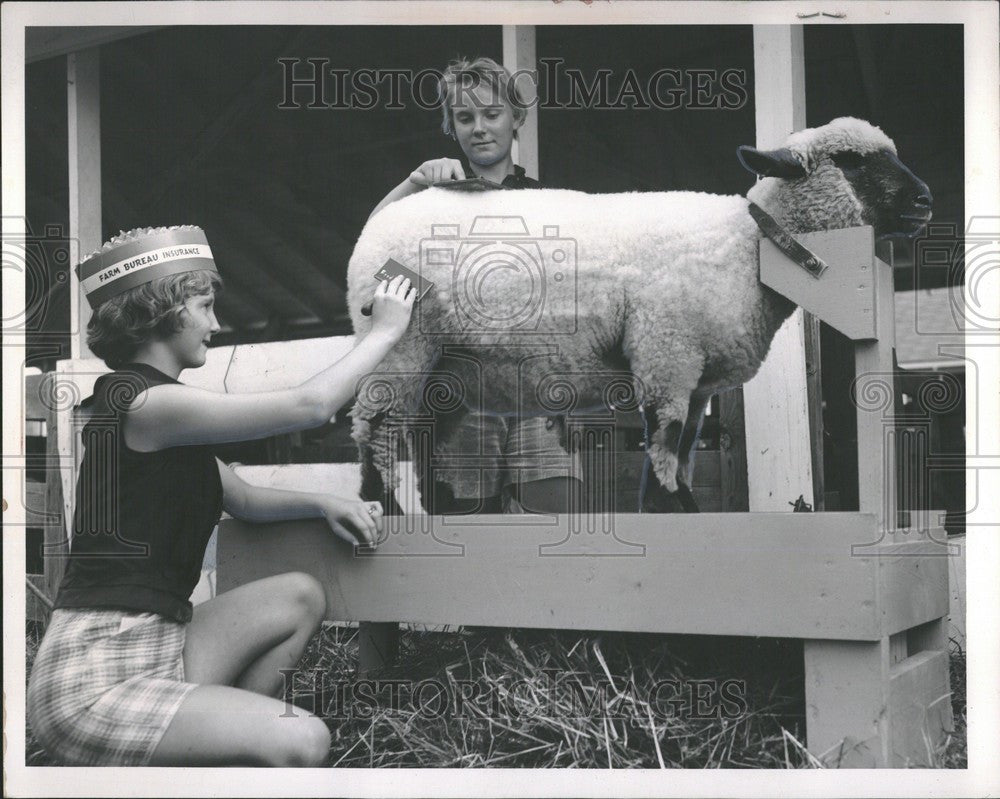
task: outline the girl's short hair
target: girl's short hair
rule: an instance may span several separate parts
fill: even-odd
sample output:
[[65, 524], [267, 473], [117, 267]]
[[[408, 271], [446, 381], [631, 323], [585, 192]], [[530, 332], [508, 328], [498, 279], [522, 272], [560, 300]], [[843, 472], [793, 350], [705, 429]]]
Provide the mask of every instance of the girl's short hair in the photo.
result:
[[201, 270], [176, 274], [154, 280], [110, 298], [94, 310], [87, 327], [87, 343], [92, 352], [103, 360], [111, 369], [117, 369], [130, 360], [140, 346], [154, 339], [168, 337], [179, 330], [182, 325], [181, 317], [185, 303], [190, 297], [208, 294], [221, 288], [222, 282], [218, 272]]
[[[527, 114], [527, 107], [510, 72], [491, 58], [479, 57], [473, 60], [462, 58], [454, 60], [446, 67], [439, 81], [439, 96], [442, 112], [442, 129], [445, 134], [454, 137], [455, 133], [453, 118], [453, 95], [459, 85], [464, 89], [474, 89], [482, 85], [488, 86], [496, 97], [503, 100], [510, 107], [515, 119], [523, 119]], [[517, 128], [513, 136], [517, 139]]]

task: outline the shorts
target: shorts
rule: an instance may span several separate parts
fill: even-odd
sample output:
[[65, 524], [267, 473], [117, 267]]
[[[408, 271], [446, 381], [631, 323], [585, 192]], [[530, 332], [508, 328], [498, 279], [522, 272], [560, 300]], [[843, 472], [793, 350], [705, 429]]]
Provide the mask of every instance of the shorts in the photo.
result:
[[186, 626], [152, 613], [135, 613], [116, 609], [87, 608], [83, 609], [55, 609], [35, 659], [27, 693], [27, 720], [35, 737], [51, 758], [63, 765], [94, 766], [145, 766], [184, 699], [197, 685], [184, 682], [183, 652]]
[[562, 442], [558, 423], [555, 418], [542, 416], [517, 418], [470, 412], [435, 452], [434, 480], [450, 484], [456, 499], [500, 496], [508, 486], [556, 477], [582, 479], [582, 470], [578, 453], [570, 453]]

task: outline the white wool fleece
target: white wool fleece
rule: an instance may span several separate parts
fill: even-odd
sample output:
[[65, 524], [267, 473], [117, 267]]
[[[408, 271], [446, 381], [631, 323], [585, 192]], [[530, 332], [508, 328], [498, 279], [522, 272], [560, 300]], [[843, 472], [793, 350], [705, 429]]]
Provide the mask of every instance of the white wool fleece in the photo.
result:
[[[387, 207], [369, 222], [354, 251], [348, 274], [348, 302], [357, 336], [369, 332], [372, 319], [359, 313], [376, 288], [375, 272], [391, 256], [436, 285], [415, 310], [411, 329], [379, 367], [378, 391], [363, 389], [354, 413], [356, 441], [369, 442], [369, 432], [363, 420], [381, 409], [387, 396], [395, 414], [418, 412], [424, 376], [440, 357], [442, 344], [473, 346], [480, 355], [484, 394], [493, 410], [538, 412], [552, 409], [539, 400], [537, 388], [553, 375], [567, 375], [578, 396], [576, 410], [601, 404], [614, 370], [601, 355], [615, 344], [628, 363], [644, 400], [668, 415], [686, 417], [691, 388], [700, 382], [717, 388], [741, 384], [757, 372], [776, 330], [790, 310], [789, 304], [759, 283], [757, 273], [757, 227], [748, 213], [746, 198], [686, 192], [597, 195], [558, 190], [497, 191], [473, 195], [433, 188]], [[577, 254], [571, 282], [547, 285], [545, 320], [550, 336], [527, 331], [469, 331], [455, 311], [456, 295], [473, 288], [456, 284], [453, 265], [420, 262], [420, 242], [430, 237], [433, 225], [454, 224], [465, 239], [477, 215], [522, 217], [542, 253], [551, 249], [541, 234], [552, 226]], [[513, 318], [525, 304], [526, 279], [498, 269], [477, 289], [495, 318]], [[397, 484], [390, 441], [371, 440], [377, 467], [390, 487]], [[669, 476], [677, 466], [653, 447], [650, 452], [672, 491], [677, 486]], [[542, 261], [545, 275], [557, 268], [551, 261]], [[445, 247], [457, 247], [456, 240], [444, 240]]]

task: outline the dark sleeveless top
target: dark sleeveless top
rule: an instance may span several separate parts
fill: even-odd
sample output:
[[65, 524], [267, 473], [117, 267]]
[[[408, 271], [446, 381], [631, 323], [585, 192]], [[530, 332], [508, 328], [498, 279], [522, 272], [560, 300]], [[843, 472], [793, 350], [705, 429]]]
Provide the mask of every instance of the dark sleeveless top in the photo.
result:
[[54, 606], [58, 608], [98, 607], [157, 613], [176, 622], [190, 621], [193, 609], [188, 598], [199, 581], [205, 548], [222, 511], [222, 488], [216, 461], [210, 446], [180, 446], [147, 453], [131, 450], [125, 443], [121, 428], [122, 414], [129, 411], [137, 395], [148, 387], [179, 382], [147, 364], [134, 363], [96, 380], [93, 395], [82, 403], [93, 412], [82, 433], [85, 450], [77, 485], [72, 543], [68, 565]]
[[[518, 189], [545, 188], [540, 182], [527, 176], [524, 168], [518, 165], [514, 165], [514, 174], [507, 174], [501, 184], [508, 188]], [[462, 155], [459, 159], [466, 175], [474, 177], [475, 175], [466, 156]]]

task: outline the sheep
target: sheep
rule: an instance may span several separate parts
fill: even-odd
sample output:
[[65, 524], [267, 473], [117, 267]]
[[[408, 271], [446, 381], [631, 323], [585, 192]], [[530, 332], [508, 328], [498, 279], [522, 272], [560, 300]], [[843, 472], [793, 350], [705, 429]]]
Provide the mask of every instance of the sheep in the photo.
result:
[[[586, 406], [608, 406], [610, 393], [642, 407], [647, 426], [647, 450], [658, 485], [647, 491], [646, 509], [661, 508], [678, 497], [686, 510], [696, 510], [688, 488], [690, 456], [710, 395], [746, 382], [756, 374], [778, 329], [795, 305], [758, 281], [758, 240], [763, 236], [748, 212], [748, 200], [764, 208], [791, 234], [871, 224], [877, 237], [916, 235], [930, 219], [930, 189], [898, 159], [894, 142], [877, 127], [855, 118], [838, 118], [824, 126], [793, 133], [782, 148], [768, 152], [742, 145], [737, 154], [743, 166], [761, 178], [744, 197], [692, 192], [591, 194], [562, 190], [497, 191], [470, 195], [436, 187], [395, 203], [368, 221], [355, 247], [348, 270], [348, 303], [356, 335], [365, 336], [372, 321], [360, 313], [375, 288], [374, 272], [390, 257], [411, 267], [435, 286], [416, 308], [410, 330], [373, 374], [360, 383], [351, 432], [360, 450], [363, 498], [384, 499], [396, 513], [390, 490], [398, 484], [391, 430], [423, 424], [434, 414], [461, 412], [462, 386], [456, 376], [432, 372], [444, 345], [470, 355], [491, 409], [525, 415], [567, 413]], [[417, 455], [426, 469], [427, 452]]]

